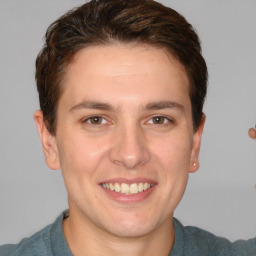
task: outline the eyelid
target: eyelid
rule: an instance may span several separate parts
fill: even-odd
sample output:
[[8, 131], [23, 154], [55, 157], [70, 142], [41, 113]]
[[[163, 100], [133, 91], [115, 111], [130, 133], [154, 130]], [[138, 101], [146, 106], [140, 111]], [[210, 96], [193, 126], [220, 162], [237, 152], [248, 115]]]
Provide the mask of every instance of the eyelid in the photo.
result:
[[[87, 124], [95, 126], [100, 125], [104, 125], [108, 122], [109, 122], [105, 116], [104, 115], [100, 115], [94, 114], [96, 115], [91, 115], [86, 117], [81, 120], [83, 124], [84, 123], [89, 123]], [[92, 124], [88, 122], [91, 118], [95, 118], [93, 117], [97, 117], [101, 118], [106, 121], [105, 123], [101, 124]]]
[[158, 114], [154, 114], [156, 115], [150, 116], [150, 117], [147, 122], [147, 123], [154, 118], [158, 117], [162, 117], [165, 118], [168, 122], [168, 123], [158, 124], [156, 124], [152, 123], [155, 125], [169, 125], [167, 124], [170, 123], [174, 123], [174, 120], [172, 118], [165, 115]]

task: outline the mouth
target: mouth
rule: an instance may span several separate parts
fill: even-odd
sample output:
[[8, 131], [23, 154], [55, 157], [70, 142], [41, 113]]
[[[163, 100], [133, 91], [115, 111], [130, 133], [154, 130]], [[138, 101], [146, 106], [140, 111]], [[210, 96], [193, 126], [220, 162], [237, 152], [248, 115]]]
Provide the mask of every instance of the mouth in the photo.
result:
[[153, 187], [153, 185], [152, 183], [144, 182], [141, 182], [137, 183], [130, 183], [132, 184], [124, 183], [101, 183], [101, 186], [105, 189], [121, 194], [126, 195], [135, 195], [143, 192], [148, 190]]

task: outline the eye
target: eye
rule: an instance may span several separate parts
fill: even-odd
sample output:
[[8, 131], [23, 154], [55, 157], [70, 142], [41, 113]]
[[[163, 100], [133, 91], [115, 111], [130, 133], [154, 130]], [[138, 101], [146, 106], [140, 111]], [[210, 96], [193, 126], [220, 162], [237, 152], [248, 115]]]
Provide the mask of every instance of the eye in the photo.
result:
[[88, 118], [83, 121], [84, 122], [88, 123], [92, 125], [98, 125], [105, 124], [107, 123], [106, 119], [101, 116], [92, 116]]
[[173, 121], [171, 119], [164, 116], [155, 116], [151, 118], [148, 122], [148, 123], [153, 124], [160, 125], [164, 124], [173, 123]]

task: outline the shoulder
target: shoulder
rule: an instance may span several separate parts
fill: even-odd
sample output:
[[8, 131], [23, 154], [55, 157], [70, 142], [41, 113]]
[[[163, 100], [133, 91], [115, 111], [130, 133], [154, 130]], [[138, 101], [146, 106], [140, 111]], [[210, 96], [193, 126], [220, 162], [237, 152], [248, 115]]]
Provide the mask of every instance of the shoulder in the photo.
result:
[[22, 256], [47, 255], [51, 255], [50, 251], [49, 253], [49, 248], [51, 248], [50, 243], [50, 234], [51, 224], [40, 231], [28, 238], [25, 238], [22, 240], [17, 244], [8, 244], [0, 246], [0, 256], [15, 256], [17, 255]]
[[231, 242], [227, 239], [222, 237], [216, 236], [209, 232], [193, 226], [184, 226], [176, 219], [174, 219], [174, 223], [175, 227], [176, 235], [175, 239], [177, 239], [182, 247], [185, 255], [211, 255], [226, 256], [230, 255], [235, 256], [256, 256], [256, 238], [245, 241], [246, 240], [239, 240], [235, 242]]
[[63, 219], [69, 215], [68, 211], [64, 211], [56, 220], [53, 224], [49, 225], [29, 238], [22, 239], [19, 244], [9, 244], [0, 246], [0, 256], [42, 256], [49, 256], [53, 255], [64, 256], [72, 256], [72, 254], [65, 239], [63, 231], [62, 224]]

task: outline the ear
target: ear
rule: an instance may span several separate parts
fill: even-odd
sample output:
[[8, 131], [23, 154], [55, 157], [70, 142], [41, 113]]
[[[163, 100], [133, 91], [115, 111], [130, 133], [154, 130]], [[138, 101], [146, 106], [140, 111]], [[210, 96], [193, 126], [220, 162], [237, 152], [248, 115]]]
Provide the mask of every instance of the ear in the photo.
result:
[[45, 157], [46, 164], [47, 164], [50, 169], [56, 170], [60, 168], [58, 151], [57, 149], [56, 140], [55, 136], [51, 134], [48, 130], [44, 121], [44, 119], [42, 111], [38, 110], [34, 113], [34, 119], [37, 126], [38, 131], [41, 142]]
[[196, 172], [199, 168], [199, 155], [201, 143], [201, 140], [203, 131], [206, 118], [207, 117], [203, 114], [201, 122], [198, 128], [194, 134], [193, 137], [193, 145], [191, 155], [190, 163], [190, 167], [189, 172], [191, 173]]

